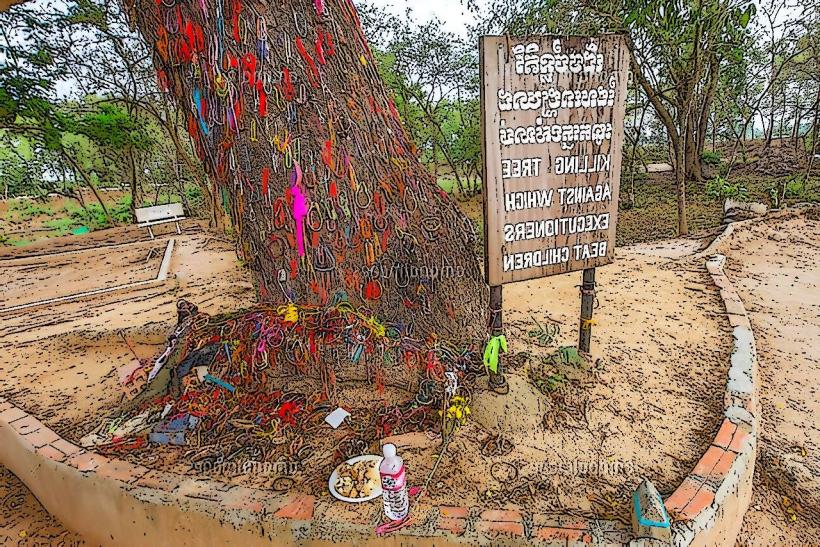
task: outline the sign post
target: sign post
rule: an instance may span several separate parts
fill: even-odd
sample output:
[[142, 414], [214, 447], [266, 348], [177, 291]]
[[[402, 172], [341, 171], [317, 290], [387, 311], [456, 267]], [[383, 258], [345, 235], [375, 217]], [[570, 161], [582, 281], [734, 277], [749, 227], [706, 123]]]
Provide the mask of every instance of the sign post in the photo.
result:
[[579, 332], [579, 343], [578, 347], [579, 351], [586, 353], [590, 352], [591, 333], [593, 324], [593, 314], [595, 294], [595, 268], [583, 269], [581, 292], [581, 316]]
[[[583, 270], [582, 303], [579, 350], [589, 352], [594, 302], [595, 268], [611, 263], [614, 257], [629, 55], [624, 39], [616, 34], [596, 37], [562, 36], [534, 36], [519, 38], [504, 36], [484, 36], [480, 38], [482, 147], [484, 160], [485, 274], [491, 290], [490, 340], [502, 334], [501, 304], [503, 284]], [[498, 373], [504, 376], [499, 360]]]
[[[496, 340], [503, 335], [503, 298], [502, 285], [490, 286], [490, 320], [489, 328], [490, 340]], [[489, 372], [489, 387], [499, 393], [506, 393], [509, 388], [503, 372], [502, 358], [498, 354], [496, 370]]]

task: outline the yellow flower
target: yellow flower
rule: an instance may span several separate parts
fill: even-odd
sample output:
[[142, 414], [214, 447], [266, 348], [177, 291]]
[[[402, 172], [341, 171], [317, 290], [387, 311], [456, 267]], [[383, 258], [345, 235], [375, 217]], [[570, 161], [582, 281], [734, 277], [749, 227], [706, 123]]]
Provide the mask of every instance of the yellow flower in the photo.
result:
[[299, 317], [298, 308], [292, 303], [290, 303], [285, 306], [280, 306], [278, 310], [277, 310], [280, 315], [282, 315], [285, 321], [294, 323], [298, 322]]

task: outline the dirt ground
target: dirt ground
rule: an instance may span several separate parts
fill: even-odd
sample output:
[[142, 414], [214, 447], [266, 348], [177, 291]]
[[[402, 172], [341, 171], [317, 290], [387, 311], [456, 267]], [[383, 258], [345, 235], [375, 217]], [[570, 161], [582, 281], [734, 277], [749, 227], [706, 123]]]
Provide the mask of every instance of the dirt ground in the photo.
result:
[[[71, 251], [48, 257], [14, 261], [0, 270], [0, 283], [4, 288], [0, 301], [0, 309], [48, 299], [63, 297], [103, 287], [108, 287], [155, 279], [159, 270], [166, 244], [165, 242], [148, 241], [111, 248], [101, 259], [99, 252], [94, 249], [79, 251]], [[92, 262], [96, 263], [94, 276], [90, 276], [86, 267]]]
[[13, 474], [0, 465], [0, 545], [7, 546], [16, 545], [28, 547], [34, 545], [38, 546], [71, 547], [83, 544], [81, 537], [66, 530], [59, 522], [46, 512], [37, 500]]
[[816, 387], [820, 373], [820, 208], [815, 207], [799, 214], [785, 213], [771, 215], [764, 220], [749, 221], [735, 225], [734, 233], [718, 249], [727, 256], [727, 272], [748, 309], [757, 344], [762, 388], [760, 401], [763, 413], [762, 434], [755, 485], [755, 497], [745, 519], [740, 541], [744, 545], [767, 544], [807, 545], [820, 543], [820, 421], [820, 393]]
[[[586, 421], [565, 423], [561, 432], [553, 433], [540, 422], [552, 402], [526, 382], [527, 372], [546, 352], [529, 333], [534, 321], [562, 326], [551, 346], [574, 343], [578, 276], [574, 274], [510, 286], [504, 293], [511, 348], [510, 372], [511, 394], [504, 398], [484, 393], [474, 404], [476, 421], [452, 443], [441, 478], [456, 469], [472, 469], [474, 483], [484, 486], [468, 493], [466, 503], [507, 492], [538, 474], [549, 479], [551, 489], [542, 503], [612, 518], [624, 518], [625, 495], [635, 477], [649, 475], [664, 495], [687, 473], [709, 442], [720, 406], [717, 387], [722, 386], [729, 349], [708, 335], [727, 331], [715, 296], [698, 262], [685, 258], [703, 244], [690, 239], [620, 248], [616, 264], [599, 270], [600, 291], [593, 345], [597, 366], [570, 376], [569, 386], [586, 395]], [[814, 417], [820, 409], [816, 384], [820, 362], [820, 278], [820, 217], [804, 211], [800, 216], [787, 213], [736, 225], [735, 233], [718, 250], [728, 256], [728, 272], [749, 310], [758, 343], [762, 381], [763, 434], [754, 497], [738, 542], [742, 545], [812, 545], [820, 538], [817, 492], [791, 481], [803, 469], [816, 479], [820, 474], [820, 430]], [[117, 405], [116, 368], [132, 359], [131, 350], [118, 334], [122, 331], [140, 358], [154, 354], [174, 320], [173, 302], [184, 296], [212, 314], [252, 304], [254, 294], [229, 245], [190, 226], [178, 241], [168, 286], [125, 295], [114, 295], [3, 319], [0, 334], [2, 392], [70, 438], [88, 429]], [[56, 523], [9, 471], [0, 469], [0, 541], [11, 544], [74, 544], [80, 540]], [[532, 433], [513, 436], [515, 447], [490, 474], [474, 464], [473, 454], [487, 434], [521, 429]], [[418, 481], [429, 467], [429, 446], [406, 449], [412, 480]], [[110, 230], [93, 235], [113, 244], [130, 240], [134, 234]], [[512, 470], [520, 477], [506, 485], [491, 477]], [[449, 496], [448, 481], [435, 481], [432, 491]], [[103, 271], [106, 263], [90, 259], [83, 264]], [[59, 239], [61, 249], [76, 248], [76, 243]], [[701, 362], [701, 367], [679, 367], [685, 362]], [[535, 413], [522, 411], [533, 406], [541, 409]], [[647, 324], [656, 327], [647, 337]], [[753, 256], [740, 252], [755, 248]]]
[[[175, 302], [182, 297], [196, 302], [202, 310], [215, 314], [255, 303], [253, 288], [239, 265], [231, 244], [207, 235], [198, 223], [185, 223], [183, 236], [177, 236], [168, 280], [164, 285], [125, 293], [116, 293], [50, 307], [34, 308], [19, 313], [0, 315], [0, 393], [42, 419], [61, 434], [71, 438], [98, 422], [100, 416], [112, 412], [119, 400], [116, 373], [118, 367], [133, 359], [132, 351], [120, 335], [124, 335], [139, 357], [151, 357], [162, 344], [176, 321]], [[3, 468], [0, 472], [0, 544], [18, 542], [22, 545], [58, 545], [62, 537], [69, 546], [78, 539], [60, 528], [13, 475]], [[117, 245], [147, 238], [145, 231], [130, 227], [107, 230], [85, 235], [55, 239], [27, 248], [7, 248], [0, 251], [0, 272], [14, 270], [20, 261], [12, 261], [34, 250], [38, 253], [73, 250], [91, 245]], [[129, 276], [110, 275], [107, 252], [79, 254], [76, 272], [84, 272], [84, 279], [74, 279], [70, 293], [99, 288], [101, 283], [120, 282]], [[148, 241], [138, 247], [146, 252], [135, 254], [137, 268], [142, 265], [148, 249], [155, 245], [163, 249], [172, 228], [162, 227], [163, 236], [155, 244]], [[7, 290], [3, 296], [10, 301], [20, 299], [18, 294]], [[26, 286], [17, 284], [18, 291], [30, 291]], [[42, 267], [36, 275], [46, 275]]]
[[[628, 513], [628, 496], [642, 476], [650, 477], [663, 495], [670, 493], [706, 449], [718, 425], [729, 352], [728, 329], [717, 293], [710, 289], [702, 263], [685, 258], [703, 245], [702, 241], [688, 240], [620, 248], [614, 265], [599, 269], [599, 302], [593, 334], [593, 365], [554, 369], [568, 377], [558, 397], [543, 395], [527, 379], [529, 371], [558, 346], [576, 344], [580, 273], [513, 285], [504, 292], [510, 344], [509, 395], [502, 397], [487, 393], [476, 396], [472, 404], [475, 419], [452, 443], [430, 491], [435, 500], [443, 502], [563, 510], [626, 521]], [[3, 317], [0, 333], [0, 392], [39, 417], [64, 436], [76, 440], [114, 410], [120, 400], [115, 371], [133, 358], [132, 350], [142, 359], [156, 353], [175, 320], [175, 300], [185, 297], [210, 314], [254, 304], [252, 287], [236, 259], [231, 245], [190, 224], [177, 240], [168, 283], [128, 293], [109, 295]], [[420, 483], [431, 466], [435, 448], [428, 446], [406, 450], [411, 482]], [[500, 434], [513, 443], [511, 452], [482, 461], [481, 447], [488, 434]], [[107, 263], [89, 254], [81, 263], [87, 277], [80, 286], [94, 289]], [[131, 229], [114, 229], [83, 236], [114, 244], [134, 240]], [[549, 342], [528, 334], [535, 329], [535, 322], [561, 326]], [[82, 237], [52, 240], [61, 250], [75, 249]], [[532, 483], [548, 483], [534, 497], [526, 492]], [[3, 258], [20, 257], [21, 249], [9, 249]]]

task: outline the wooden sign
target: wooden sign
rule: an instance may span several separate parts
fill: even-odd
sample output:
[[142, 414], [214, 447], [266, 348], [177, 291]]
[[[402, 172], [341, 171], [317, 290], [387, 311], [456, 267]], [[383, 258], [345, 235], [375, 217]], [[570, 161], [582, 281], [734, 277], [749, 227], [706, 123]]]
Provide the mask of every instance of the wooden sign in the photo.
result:
[[608, 264], [613, 260], [617, 217], [629, 55], [623, 36], [606, 35], [598, 37], [546, 36], [519, 38], [483, 35], [480, 42], [484, 173], [485, 247], [485, 273], [491, 286], [563, 273]]

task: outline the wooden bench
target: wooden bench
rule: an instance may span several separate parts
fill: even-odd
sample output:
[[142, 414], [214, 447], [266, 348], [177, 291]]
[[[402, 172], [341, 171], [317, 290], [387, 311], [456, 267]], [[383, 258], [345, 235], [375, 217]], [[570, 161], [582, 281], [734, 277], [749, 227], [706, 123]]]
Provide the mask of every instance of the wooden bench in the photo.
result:
[[178, 234], [181, 234], [179, 221], [185, 219], [183, 207], [181, 203], [170, 203], [170, 204], [139, 208], [135, 209], [135, 213], [137, 221], [139, 227], [146, 227], [153, 240], [154, 236], [151, 226], [164, 223], [175, 222]]

